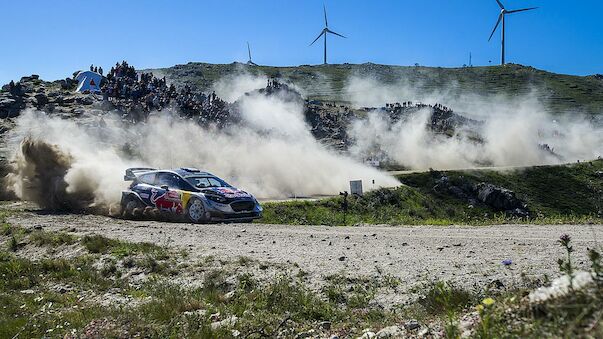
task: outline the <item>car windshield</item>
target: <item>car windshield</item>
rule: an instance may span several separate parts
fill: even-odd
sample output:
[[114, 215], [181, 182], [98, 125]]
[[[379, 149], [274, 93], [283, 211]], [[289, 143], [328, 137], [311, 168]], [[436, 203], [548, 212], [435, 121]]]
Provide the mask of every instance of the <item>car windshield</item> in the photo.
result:
[[221, 187], [232, 187], [228, 183], [216, 177], [206, 176], [190, 176], [185, 179], [192, 185], [197, 188]]

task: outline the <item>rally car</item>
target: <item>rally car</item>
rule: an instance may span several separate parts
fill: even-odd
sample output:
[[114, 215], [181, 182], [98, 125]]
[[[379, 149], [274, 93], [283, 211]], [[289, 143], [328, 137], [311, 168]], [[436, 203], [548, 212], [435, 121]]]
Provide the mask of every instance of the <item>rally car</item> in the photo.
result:
[[128, 168], [125, 173], [124, 180], [132, 182], [128, 189], [123, 191], [121, 200], [122, 214], [126, 217], [135, 216], [148, 209], [165, 214], [183, 217], [187, 220], [194, 223], [221, 221], [231, 221], [248, 222], [261, 217], [262, 208], [256, 199], [250, 194], [233, 187], [221, 179], [210, 173], [193, 168], [182, 168], [170, 170], [161, 170], [150, 168]]

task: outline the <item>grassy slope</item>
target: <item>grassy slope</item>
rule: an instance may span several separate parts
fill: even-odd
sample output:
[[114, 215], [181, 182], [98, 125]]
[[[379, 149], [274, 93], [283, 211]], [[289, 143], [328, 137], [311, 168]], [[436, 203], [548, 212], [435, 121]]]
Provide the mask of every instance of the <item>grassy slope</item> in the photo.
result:
[[346, 101], [342, 94], [346, 79], [351, 75], [371, 76], [386, 84], [396, 83], [404, 80], [420, 91], [444, 91], [456, 96], [463, 93], [480, 94], [502, 94], [513, 96], [531, 93], [534, 88], [538, 89], [538, 97], [547, 103], [549, 111], [555, 113], [579, 110], [591, 114], [600, 114], [603, 110], [603, 81], [590, 76], [577, 76], [557, 74], [519, 65], [463, 68], [396, 66], [369, 64], [349, 64], [287, 67], [249, 66], [237, 63], [227, 64], [190, 63], [183, 65], [178, 65], [168, 68], [153, 70], [177, 81], [191, 83], [207, 91], [214, 82], [222, 77], [245, 72], [252, 74], [265, 74], [269, 76], [277, 76], [291, 81], [304, 90], [310, 98], [334, 101]]
[[[368, 193], [362, 198], [350, 198], [345, 224], [366, 223], [410, 224], [482, 224], [525, 221], [512, 219], [494, 211], [484, 205], [469, 207], [467, 202], [462, 201], [447, 193], [437, 193], [432, 189], [442, 174], [448, 175], [452, 183], [462, 178], [471, 182], [487, 182], [513, 190], [522, 201], [526, 202], [533, 217], [530, 222], [603, 222], [600, 215], [603, 211], [603, 180], [596, 175], [596, 171], [603, 171], [603, 159], [592, 162], [559, 166], [542, 166], [503, 172], [487, 170], [453, 171], [430, 173], [418, 173], [399, 175], [398, 180], [407, 185], [394, 189], [384, 189]], [[344, 221], [340, 197], [313, 202], [291, 202], [266, 204], [263, 222], [271, 223], [343, 225]]]

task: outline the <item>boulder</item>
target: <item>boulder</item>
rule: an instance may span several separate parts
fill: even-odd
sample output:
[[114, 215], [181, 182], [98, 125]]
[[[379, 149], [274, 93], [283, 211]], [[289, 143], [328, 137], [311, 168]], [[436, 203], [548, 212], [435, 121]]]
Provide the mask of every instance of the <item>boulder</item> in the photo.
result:
[[0, 96], [0, 118], [10, 118], [18, 116], [20, 112], [25, 106], [24, 102], [20, 98], [16, 97], [16, 98], [8, 96]]
[[238, 320], [237, 316], [232, 316], [220, 321], [216, 321], [211, 323], [210, 326], [213, 330], [215, 330], [226, 327], [231, 327], [235, 325]]
[[395, 326], [389, 326], [382, 329], [376, 333], [376, 338], [401, 338], [405, 337], [405, 331], [404, 331], [398, 326], [393, 325]]
[[498, 211], [508, 211], [518, 209], [525, 209], [525, 207], [521, 201], [517, 199], [514, 192], [510, 190], [487, 183], [480, 183], [475, 186], [475, 190], [477, 194], [478, 200]]
[[36, 100], [37, 106], [41, 106], [46, 105], [49, 101], [47, 96], [43, 93], [39, 93], [34, 96]]
[[85, 97], [79, 97], [76, 99], [77, 103], [81, 104], [82, 105], [90, 105], [94, 103], [94, 99], [92, 97], [88, 96], [83, 96]]

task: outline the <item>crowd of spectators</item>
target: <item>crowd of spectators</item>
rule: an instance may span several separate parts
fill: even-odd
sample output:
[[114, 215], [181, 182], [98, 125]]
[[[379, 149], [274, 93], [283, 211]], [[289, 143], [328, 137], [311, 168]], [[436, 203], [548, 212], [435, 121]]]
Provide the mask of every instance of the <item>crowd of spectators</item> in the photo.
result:
[[110, 69], [106, 76], [101, 88], [103, 99], [111, 102], [134, 120], [144, 120], [151, 111], [160, 111], [168, 107], [176, 109], [181, 116], [198, 119], [201, 124], [210, 121], [220, 124], [224, 124], [229, 116], [227, 104], [213, 92], [208, 95], [196, 90], [187, 84], [178, 89], [174, 84], [168, 84], [165, 77], [156, 77], [152, 72], [144, 73], [138, 73], [133, 66], [129, 65], [125, 60]]
[[452, 113], [453, 110], [443, 105], [437, 103], [433, 105], [426, 104], [420, 103], [414, 103], [411, 101], [407, 101], [402, 103], [395, 102], [397, 103], [386, 103], [386, 110], [391, 112], [398, 113], [407, 108], [431, 108], [447, 113]]

